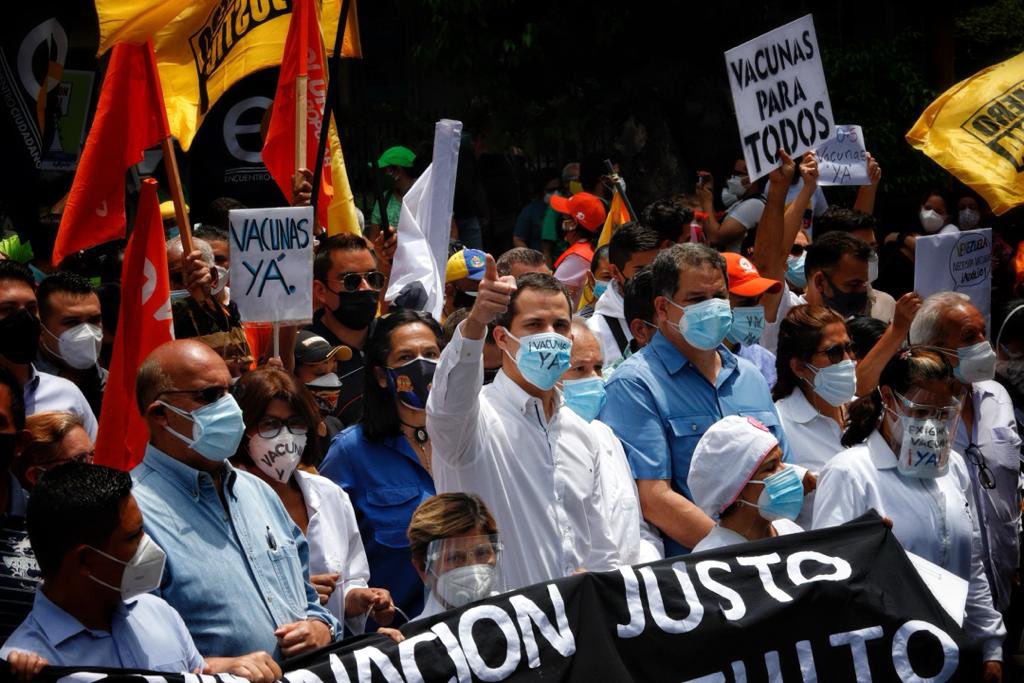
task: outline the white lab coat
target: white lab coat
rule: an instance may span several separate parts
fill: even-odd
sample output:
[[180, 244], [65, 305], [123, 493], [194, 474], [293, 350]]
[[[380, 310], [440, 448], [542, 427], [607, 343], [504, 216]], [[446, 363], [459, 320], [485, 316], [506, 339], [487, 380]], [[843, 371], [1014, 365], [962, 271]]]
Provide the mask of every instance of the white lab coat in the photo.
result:
[[[732, 545], [750, 542], [747, 538], [736, 532], [716, 524], [710, 532], [692, 549], [692, 553], [704, 551]], [[805, 530], [797, 524], [787, 519], [773, 520], [771, 525], [779, 536], [803, 532]]]

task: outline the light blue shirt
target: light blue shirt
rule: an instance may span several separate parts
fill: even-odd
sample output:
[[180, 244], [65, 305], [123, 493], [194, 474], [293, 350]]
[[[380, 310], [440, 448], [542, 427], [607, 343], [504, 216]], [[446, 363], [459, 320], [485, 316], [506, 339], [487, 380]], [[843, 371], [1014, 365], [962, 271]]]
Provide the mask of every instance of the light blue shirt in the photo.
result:
[[210, 474], [189, 467], [149, 444], [142, 462], [132, 471], [134, 495], [143, 514], [145, 530], [168, 555], [159, 592], [182, 616], [199, 649], [207, 656], [238, 656], [262, 649], [281, 660], [274, 631], [282, 625], [311, 618], [320, 619], [341, 635], [340, 623], [320, 604], [316, 592], [308, 580], [308, 543], [273, 490], [256, 477], [225, 464], [223, 504]]
[[739, 345], [737, 350], [736, 355], [749, 361], [757, 367], [766, 381], [770, 389], [774, 386], [777, 381], [777, 377], [776, 358], [775, 354], [759, 344], [755, 343], [750, 345]]
[[191, 672], [204, 666], [204, 659], [197, 650], [179, 614], [163, 600], [153, 595], [144, 594], [120, 604], [113, 614], [110, 633], [87, 628], [74, 617], [47, 598], [42, 590], [36, 592], [32, 611], [0, 649], [0, 658], [6, 659], [12, 651], [34, 652], [56, 666], [89, 666], [148, 670], [172, 673]]
[[[786, 454], [788, 449], [768, 386], [760, 371], [748, 361], [733, 354], [721, 345], [718, 349], [722, 363], [715, 385], [711, 385], [689, 360], [659, 332], [648, 345], [622, 363], [607, 384], [607, 400], [599, 419], [611, 427], [623, 445], [635, 478], [639, 480], [670, 480], [673, 490], [693, 500], [686, 482], [692, 454], [699, 440], [711, 425], [727, 415], [753, 416], [770, 428]], [[686, 553], [686, 548], [666, 537], [666, 557]]]
[[25, 414], [28, 416], [43, 412], [58, 411], [74, 413], [82, 419], [85, 430], [89, 435], [91, 440], [95, 442], [98, 426], [95, 415], [78, 386], [66, 379], [45, 372], [41, 372], [32, 366], [29, 378], [23, 387], [23, 396], [25, 404]]

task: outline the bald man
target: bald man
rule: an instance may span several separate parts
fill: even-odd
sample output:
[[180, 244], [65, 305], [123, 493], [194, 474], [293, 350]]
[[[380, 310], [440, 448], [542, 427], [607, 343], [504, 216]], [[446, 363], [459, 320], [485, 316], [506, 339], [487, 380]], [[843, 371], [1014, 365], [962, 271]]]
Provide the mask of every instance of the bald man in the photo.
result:
[[636, 484], [622, 445], [609, 427], [595, 418], [605, 402], [602, 346], [584, 318], [574, 318], [572, 322], [573, 345], [571, 350], [570, 369], [562, 376], [562, 390], [565, 404], [588, 423], [601, 459], [600, 470], [603, 510], [623, 564], [634, 564], [653, 561], [664, 557], [664, 546], [659, 534], [646, 523], [641, 514]]
[[194, 340], [171, 341], [155, 349], [139, 368], [136, 386], [137, 405], [148, 425], [150, 440], [143, 460], [132, 472], [135, 496], [144, 517], [145, 530], [168, 555], [159, 594], [180, 612], [199, 650], [210, 656], [239, 656], [255, 649], [270, 652], [277, 661], [326, 645], [342, 634], [340, 625], [321, 604], [308, 578], [308, 544], [272, 489], [256, 477], [232, 467], [227, 459], [236, 453], [245, 429], [241, 410], [228, 392], [231, 377], [223, 359], [207, 346]]

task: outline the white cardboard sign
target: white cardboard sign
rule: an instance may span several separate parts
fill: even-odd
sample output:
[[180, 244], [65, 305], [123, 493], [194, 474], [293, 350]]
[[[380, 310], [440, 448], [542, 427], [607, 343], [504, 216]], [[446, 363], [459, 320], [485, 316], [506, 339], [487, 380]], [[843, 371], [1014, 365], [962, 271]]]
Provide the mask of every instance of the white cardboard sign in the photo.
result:
[[986, 328], [990, 320], [991, 294], [991, 266], [992, 240], [991, 227], [977, 230], [955, 232], [917, 237], [915, 251], [914, 289], [923, 298], [938, 292], [954, 291], [966, 294], [986, 319]]
[[856, 125], [844, 125], [836, 124], [834, 137], [821, 144], [817, 149], [819, 172], [818, 184], [824, 186], [840, 186], [869, 185], [867, 153], [862, 128]]
[[814, 148], [833, 137], [834, 122], [812, 16], [807, 15], [725, 52], [727, 70], [749, 177], [756, 180], [780, 165], [776, 151], [782, 147], [793, 157]]
[[243, 322], [303, 322], [312, 318], [313, 215], [312, 207], [277, 208], [230, 210], [229, 227], [231, 300], [237, 304]]

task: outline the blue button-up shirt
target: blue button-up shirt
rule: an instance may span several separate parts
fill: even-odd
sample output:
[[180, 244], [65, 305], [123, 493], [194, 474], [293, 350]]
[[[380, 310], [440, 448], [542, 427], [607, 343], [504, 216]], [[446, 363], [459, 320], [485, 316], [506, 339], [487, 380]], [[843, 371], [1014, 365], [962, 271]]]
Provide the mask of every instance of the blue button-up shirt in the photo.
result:
[[12, 651], [34, 652], [56, 666], [89, 666], [148, 670], [173, 673], [190, 672], [203, 668], [204, 662], [178, 613], [162, 599], [152, 595], [144, 594], [120, 604], [112, 615], [111, 632], [89, 629], [70, 614], [47, 598], [42, 590], [36, 592], [32, 612], [0, 649], [0, 658], [6, 659]]
[[395, 603], [410, 617], [420, 614], [423, 608], [424, 587], [412, 564], [407, 531], [412, 514], [422, 501], [435, 494], [434, 482], [403, 436], [371, 441], [364, 437], [361, 424], [357, 424], [343, 431], [336, 437], [319, 469], [320, 474], [340, 485], [348, 494], [355, 510], [360, 532], [370, 569], [369, 585], [389, 590]]
[[282, 625], [311, 618], [321, 619], [340, 635], [342, 627], [321, 604], [308, 578], [308, 543], [273, 490], [262, 481], [225, 463], [222, 499], [211, 476], [176, 460], [149, 444], [142, 462], [132, 471], [134, 495], [143, 514], [145, 530], [168, 555], [159, 593], [180, 613], [201, 652], [208, 656], [236, 656], [262, 649], [281, 659], [274, 631]]
[[[712, 424], [728, 415], [752, 416], [768, 426], [779, 441], [785, 454], [788, 450], [767, 383], [759, 370], [750, 362], [736, 356], [723, 346], [717, 348], [723, 363], [713, 386], [672, 343], [659, 332], [648, 345], [621, 364], [607, 384], [607, 400], [600, 416], [601, 421], [610, 426], [623, 444], [635, 478], [639, 480], [670, 480], [672, 489], [693, 500], [686, 482], [691, 458], [697, 442]], [[666, 557], [684, 552], [686, 548], [666, 537]]]

